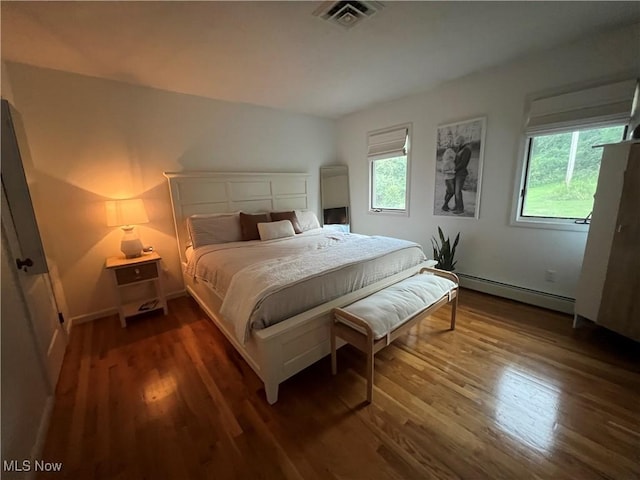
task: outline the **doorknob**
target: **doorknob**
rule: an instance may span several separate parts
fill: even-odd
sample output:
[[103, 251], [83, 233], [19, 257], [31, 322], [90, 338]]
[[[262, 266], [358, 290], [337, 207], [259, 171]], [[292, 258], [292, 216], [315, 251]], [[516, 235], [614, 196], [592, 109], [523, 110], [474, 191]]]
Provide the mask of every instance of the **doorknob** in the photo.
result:
[[27, 271], [27, 267], [32, 267], [34, 263], [33, 262], [30, 258], [26, 258], [25, 260], [20, 259], [16, 259], [16, 264], [18, 269], [22, 270]]

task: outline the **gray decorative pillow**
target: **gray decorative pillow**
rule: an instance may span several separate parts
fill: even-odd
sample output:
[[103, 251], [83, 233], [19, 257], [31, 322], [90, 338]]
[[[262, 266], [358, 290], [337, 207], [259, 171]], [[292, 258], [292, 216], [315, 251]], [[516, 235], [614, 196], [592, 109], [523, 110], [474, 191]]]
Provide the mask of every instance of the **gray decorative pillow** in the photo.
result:
[[205, 245], [233, 242], [242, 240], [241, 230], [240, 226], [239, 213], [225, 213], [223, 214], [197, 215], [193, 215], [187, 218], [187, 226], [193, 248], [198, 248]]

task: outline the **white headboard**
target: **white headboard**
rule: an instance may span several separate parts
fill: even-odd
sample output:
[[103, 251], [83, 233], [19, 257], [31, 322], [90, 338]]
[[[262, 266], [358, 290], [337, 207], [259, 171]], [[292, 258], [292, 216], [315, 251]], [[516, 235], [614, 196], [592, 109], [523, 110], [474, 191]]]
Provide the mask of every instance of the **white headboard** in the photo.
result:
[[185, 262], [185, 252], [189, 240], [186, 228], [186, 218], [194, 214], [221, 213], [241, 211], [250, 213], [299, 209], [308, 209], [309, 204], [308, 173], [252, 173], [194, 171], [192, 172], [165, 172], [164, 176], [168, 179], [177, 240], [181, 260]]

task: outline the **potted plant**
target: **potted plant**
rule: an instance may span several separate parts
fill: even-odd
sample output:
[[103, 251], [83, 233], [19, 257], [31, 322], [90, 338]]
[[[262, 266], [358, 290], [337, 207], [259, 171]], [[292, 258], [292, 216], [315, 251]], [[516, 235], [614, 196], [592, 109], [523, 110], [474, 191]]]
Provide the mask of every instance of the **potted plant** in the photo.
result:
[[438, 263], [435, 267], [444, 270], [451, 271], [455, 270], [455, 264], [458, 262], [454, 261], [456, 248], [459, 242], [460, 233], [457, 234], [452, 246], [448, 237], [445, 239], [444, 235], [440, 227], [438, 227], [438, 232], [440, 240], [440, 244], [436, 238], [432, 237], [433, 253], [434, 258]]

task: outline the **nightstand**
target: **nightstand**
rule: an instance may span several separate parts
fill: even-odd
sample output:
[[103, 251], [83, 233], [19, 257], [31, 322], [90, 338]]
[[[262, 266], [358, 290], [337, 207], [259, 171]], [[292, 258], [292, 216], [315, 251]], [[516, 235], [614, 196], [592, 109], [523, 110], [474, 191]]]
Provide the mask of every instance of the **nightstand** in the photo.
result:
[[123, 257], [111, 257], [106, 259], [105, 268], [112, 272], [116, 289], [120, 322], [122, 327], [126, 327], [126, 318], [156, 310], [163, 309], [165, 316], [168, 312], [166, 299], [163, 288], [160, 264], [161, 257], [155, 251], [135, 258], [127, 259]]

